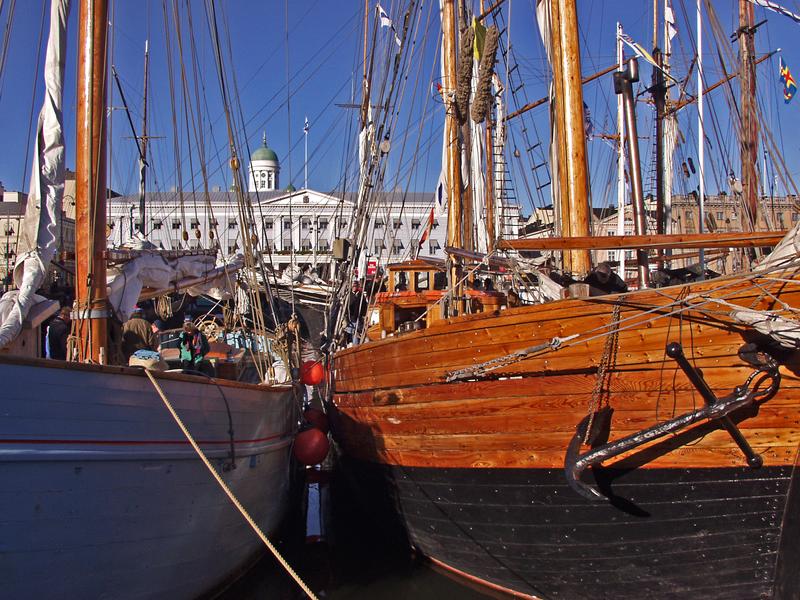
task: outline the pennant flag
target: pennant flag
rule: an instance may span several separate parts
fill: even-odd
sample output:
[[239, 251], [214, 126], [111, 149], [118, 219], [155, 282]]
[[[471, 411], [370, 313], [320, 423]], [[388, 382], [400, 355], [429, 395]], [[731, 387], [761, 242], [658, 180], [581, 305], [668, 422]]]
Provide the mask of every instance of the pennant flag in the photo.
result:
[[784, 98], [786, 105], [790, 102], [794, 96], [797, 90], [797, 86], [795, 81], [782, 57], [780, 57], [780, 79], [784, 84]]
[[649, 52], [641, 45], [633, 41], [631, 37], [626, 34], [620, 34], [620, 38], [624, 43], [630, 47], [637, 56], [661, 71], [665, 77], [675, 83], [679, 83], [675, 78], [661, 68]]
[[429, 216], [427, 225], [425, 230], [419, 240], [418, 247], [421, 249], [424, 243], [427, 239], [432, 229], [433, 224], [434, 220], [434, 209], [432, 206]]
[[386, 12], [378, 2], [376, 8], [381, 27], [387, 27], [391, 29], [394, 35], [395, 41], [398, 47], [401, 47], [401, 41], [396, 31], [392, 21]]
[[473, 17], [472, 23], [474, 32], [473, 51], [475, 60], [480, 61], [484, 46], [487, 29], [476, 17]]
[[584, 111], [584, 119], [585, 135], [587, 140], [593, 140], [593, 123], [592, 123], [590, 110], [587, 104], [584, 101], [583, 105]]
[[791, 19], [797, 23], [800, 23], [800, 16], [790, 11], [778, 4], [769, 0], [749, 0], [752, 4], [766, 8]]
[[664, 19], [667, 27], [668, 37], [670, 41], [676, 36], [678, 32], [677, 28], [675, 24], [675, 18], [673, 10], [670, 4], [667, 3], [664, 9]]

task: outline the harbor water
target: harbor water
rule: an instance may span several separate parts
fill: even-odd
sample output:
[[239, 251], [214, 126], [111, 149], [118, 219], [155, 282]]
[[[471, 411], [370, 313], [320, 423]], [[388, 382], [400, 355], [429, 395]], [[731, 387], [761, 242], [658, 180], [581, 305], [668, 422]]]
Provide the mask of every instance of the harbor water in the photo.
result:
[[[309, 484], [298, 509], [289, 519], [278, 543], [279, 550], [290, 565], [318, 597], [333, 600], [391, 600], [395, 599], [436, 600], [447, 598], [462, 600], [477, 600], [502, 597], [486, 589], [468, 585], [431, 564], [398, 539], [396, 528], [384, 522], [345, 484], [343, 474], [334, 471], [326, 482]], [[307, 597], [269, 552], [265, 552], [251, 569], [220, 596], [220, 600], [250, 600], [263, 599], [298, 600]], [[327, 501], [318, 504], [320, 490]]]

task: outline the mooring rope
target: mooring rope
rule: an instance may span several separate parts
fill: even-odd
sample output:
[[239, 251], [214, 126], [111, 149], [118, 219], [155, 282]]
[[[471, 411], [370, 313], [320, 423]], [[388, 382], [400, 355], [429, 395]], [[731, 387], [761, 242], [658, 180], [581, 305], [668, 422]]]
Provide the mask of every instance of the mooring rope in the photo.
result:
[[208, 459], [182, 421], [149, 369], [145, 369], [145, 373], [173, 418], [193, 448], [214, 478], [257, 535], [282, 566], [312, 600], [318, 600], [315, 595], [288, 563], [255, 522], [211, 464]]

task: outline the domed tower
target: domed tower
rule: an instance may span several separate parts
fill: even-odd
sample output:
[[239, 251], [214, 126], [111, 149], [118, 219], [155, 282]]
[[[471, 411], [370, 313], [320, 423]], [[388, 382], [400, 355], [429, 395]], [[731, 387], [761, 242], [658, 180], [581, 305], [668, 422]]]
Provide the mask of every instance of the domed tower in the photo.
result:
[[277, 154], [266, 145], [266, 134], [264, 134], [262, 141], [262, 146], [252, 153], [249, 171], [249, 177], [248, 192], [274, 191], [279, 188], [279, 174], [280, 168]]

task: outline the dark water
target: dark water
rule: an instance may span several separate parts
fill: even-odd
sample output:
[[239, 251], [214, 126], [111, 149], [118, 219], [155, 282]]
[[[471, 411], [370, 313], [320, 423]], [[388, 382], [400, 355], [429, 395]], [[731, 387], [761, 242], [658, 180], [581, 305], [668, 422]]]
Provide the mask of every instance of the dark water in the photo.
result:
[[[406, 543], [399, 539], [395, 527], [384, 522], [357, 498], [353, 497], [352, 489], [345, 484], [343, 475], [334, 472], [328, 485], [329, 493], [326, 515], [325, 542], [307, 543], [305, 537], [305, 513], [298, 509], [290, 520], [278, 543], [280, 551], [292, 567], [318, 597], [330, 600], [392, 599], [437, 600], [476, 600], [500, 597], [485, 590], [466, 586], [430, 565], [424, 558], [416, 556]], [[298, 600], [306, 596], [271, 554], [265, 554], [253, 568], [222, 595], [220, 600], [248, 600], [263, 599]]]

